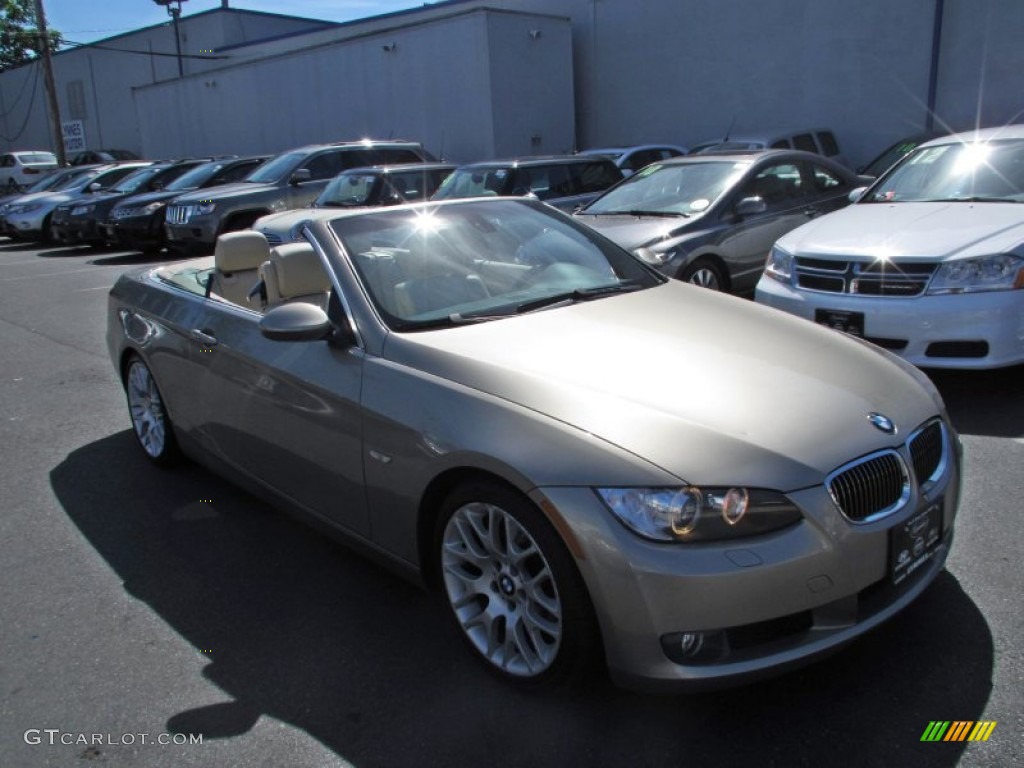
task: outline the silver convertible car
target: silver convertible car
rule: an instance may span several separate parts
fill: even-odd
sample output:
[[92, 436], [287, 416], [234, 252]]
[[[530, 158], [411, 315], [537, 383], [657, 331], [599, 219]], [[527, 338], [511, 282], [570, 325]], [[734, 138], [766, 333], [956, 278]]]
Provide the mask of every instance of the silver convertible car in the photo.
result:
[[148, 457], [162, 465], [181, 452], [292, 510], [327, 522], [359, 546], [441, 594], [458, 631], [487, 666], [508, 680], [532, 685], [582, 677], [605, 664], [615, 682], [631, 687], [673, 689], [740, 681], [805, 663], [868, 631], [914, 601], [942, 569], [950, 548], [960, 488], [961, 447], [937, 392], [922, 373], [872, 345], [743, 300], [670, 280], [585, 226], [538, 201], [492, 197], [347, 212], [308, 224], [304, 241], [270, 249], [260, 232], [223, 234], [212, 257], [135, 271], [120, 277], [109, 296], [108, 350], [124, 385], [135, 436]]

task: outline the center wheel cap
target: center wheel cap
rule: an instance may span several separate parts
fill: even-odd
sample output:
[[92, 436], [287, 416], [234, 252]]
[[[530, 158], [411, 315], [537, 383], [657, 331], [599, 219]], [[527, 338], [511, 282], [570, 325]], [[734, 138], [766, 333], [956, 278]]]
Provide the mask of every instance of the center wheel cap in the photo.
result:
[[515, 584], [511, 577], [507, 575], [502, 575], [499, 580], [499, 588], [504, 596], [511, 597], [515, 592]]

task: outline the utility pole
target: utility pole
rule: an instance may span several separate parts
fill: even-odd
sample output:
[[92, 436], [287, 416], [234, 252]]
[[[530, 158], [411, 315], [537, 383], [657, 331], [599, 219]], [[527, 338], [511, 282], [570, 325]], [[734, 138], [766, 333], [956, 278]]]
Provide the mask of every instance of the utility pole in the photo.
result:
[[58, 162], [63, 167], [66, 163], [62, 126], [53, 73], [49, 38], [43, 5], [43, 0], [35, 0], [36, 22], [39, 35], [39, 47], [41, 52], [44, 75], [45, 89], [47, 93], [48, 109]]
[[172, 18], [175, 39], [179, 78], [184, 76], [180, 37], [179, 22], [181, 14], [181, 3], [186, 0], [152, 0], [158, 5], [165, 6], [168, 13]]

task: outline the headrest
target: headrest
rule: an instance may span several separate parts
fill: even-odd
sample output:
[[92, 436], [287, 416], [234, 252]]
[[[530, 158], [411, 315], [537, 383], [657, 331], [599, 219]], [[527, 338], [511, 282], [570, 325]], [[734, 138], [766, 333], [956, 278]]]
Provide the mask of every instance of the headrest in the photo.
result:
[[216, 241], [214, 257], [216, 267], [218, 271], [228, 273], [245, 270], [255, 270], [270, 257], [270, 249], [267, 239], [262, 233], [252, 230], [242, 230], [221, 234]]
[[284, 299], [326, 292], [331, 288], [330, 279], [320, 258], [309, 243], [301, 242], [284, 244], [271, 250], [270, 261], [273, 266], [280, 296]]

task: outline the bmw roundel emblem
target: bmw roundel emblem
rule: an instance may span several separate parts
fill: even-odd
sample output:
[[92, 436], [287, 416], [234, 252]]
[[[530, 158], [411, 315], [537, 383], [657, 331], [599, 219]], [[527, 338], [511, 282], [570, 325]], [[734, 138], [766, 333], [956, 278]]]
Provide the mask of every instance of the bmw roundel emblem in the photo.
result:
[[884, 433], [892, 435], [896, 433], [896, 427], [892, 420], [880, 413], [872, 412], [867, 417], [871, 424]]

